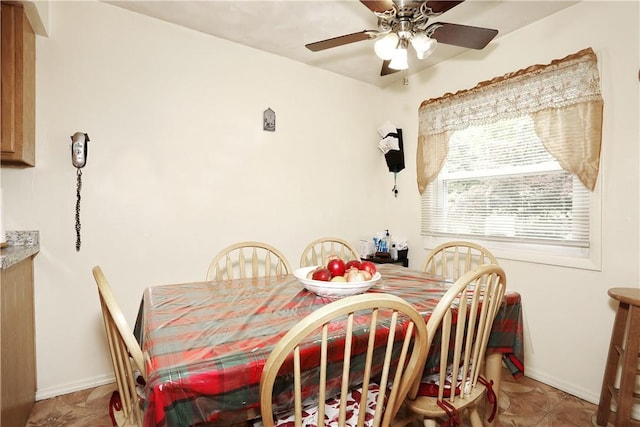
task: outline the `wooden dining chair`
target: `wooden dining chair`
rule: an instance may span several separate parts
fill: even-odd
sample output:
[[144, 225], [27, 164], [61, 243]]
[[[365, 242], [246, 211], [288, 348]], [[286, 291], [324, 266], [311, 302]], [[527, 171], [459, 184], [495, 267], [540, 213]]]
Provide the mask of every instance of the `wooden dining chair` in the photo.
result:
[[430, 341], [427, 332], [424, 318], [406, 301], [393, 295], [368, 293], [344, 298], [326, 305], [304, 318], [286, 333], [271, 352], [263, 370], [260, 383], [260, 402], [263, 427], [293, 423], [297, 426], [308, 424], [346, 426], [387, 426], [398, 410], [409, 390], [423, 370]]
[[210, 264], [206, 276], [206, 280], [222, 280], [251, 277], [265, 277], [290, 274], [292, 270], [289, 263], [284, 255], [276, 248], [266, 243], [251, 241], [247, 241], [234, 244], [227, 247], [220, 251], [214, 258]]
[[496, 259], [489, 250], [475, 243], [466, 241], [451, 241], [438, 246], [429, 252], [422, 266], [423, 271], [438, 275], [455, 280], [465, 273], [478, 265], [489, 264], [498, 264]]
[[476, 406], [477, 402], [487, 394], [494, 411], [488, 418], [491, 422], [497, 410], [497, 400], [490, 385], [481, 375], [490, 332], [496, 315], [501, 305], [506, 288], [506, 277], [502, 268], [495, 264], [488, 264], [479, 266], [461, 276], [443, 296], [427, 323], [428, 336], [435, 336], [440, 331], [440, 344], [438, 348], [439, 366], [436, 373], [425, 373], [417, 390], [412, 388], [405, 402], [408, 410], [417, 416], [423, 418], [425, 426], [436, 426], [435, 419], [448, 419], [449, 425], [461, 425], [458, 414], [464, 410], [468, 410], [472, 427], [484, 426]]
[[98, 287], [99, 295], [108, 343], [117, 386], [117, 394], [112, 395], [109, 409], [113, 420], [119, 427], [142, 426], [142, 400], [136, 388], [139, 375], [146, 382], [146, 374], [143, 353], [125, 319], [106, 279], [100, 267], [96, 265], [93, 269], [93, 275]]
[[324, 237], [315, 240], [308, 244], [302, 253], [300, 260], [300, 267], [315, 266], [325, 264], [328, 256], [333, 255], [339, 256], [344, 261], [360, 259], [358, 252], [350, 243], [343, 239], [335, 237]]

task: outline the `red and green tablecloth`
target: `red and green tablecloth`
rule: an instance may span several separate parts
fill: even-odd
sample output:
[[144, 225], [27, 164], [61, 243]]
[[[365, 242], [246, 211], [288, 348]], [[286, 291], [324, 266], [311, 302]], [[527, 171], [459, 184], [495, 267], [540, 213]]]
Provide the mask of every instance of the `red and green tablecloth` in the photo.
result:
[[[144, 293], [134, 332], [148, 356], [144, 425], [148, 427], [205, 426], [226, 425], [243, 422], [259, 415], [259, 384], [263, 366], [273, 347], [286, 332], [301, 319], [332, 300], [308, 292], [292, 275], [275, 278], [255, 278], [216, 282], [202, 282], [149, 287]], [[451, 283], [433, 275], [389, 264], [379, 266], [382, 277], [368, 292], [385, 292], [404, 298], [427, 318]], [[524, 369], [522, 308], [520, 294], [507, 292], [491, 333], [488, 352], [504, 353], [503, 359], [515, 377], [522, 376]]]

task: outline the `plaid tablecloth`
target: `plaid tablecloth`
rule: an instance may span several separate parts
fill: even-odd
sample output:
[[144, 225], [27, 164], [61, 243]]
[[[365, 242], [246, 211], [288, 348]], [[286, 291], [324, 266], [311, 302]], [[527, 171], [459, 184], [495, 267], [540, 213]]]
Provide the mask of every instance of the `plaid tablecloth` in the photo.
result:
[[[148, 427], [216, 426], [243, 422], [259, 415], [259, 384], [263, 366], [273, 347], [286, 332], [302, 318], [331, 301], [307, 291], [292, 275], [275, 278], [263, 278], [167, 285], [150, 287], [144, 292], [134, 332], [148, 356], [144, 425]], [[382, 277], [368, 292], [382, 292], [396, 295], [410, 302], [427, 318], [452, 282], [422, 272], [388, 264], [378, 266]], [[515, 378], [523, 374], [522, 316], [520, 294], [506, 293], [503, 305], [496, 318], [489, 343], [489, 352], [500, 352]]]

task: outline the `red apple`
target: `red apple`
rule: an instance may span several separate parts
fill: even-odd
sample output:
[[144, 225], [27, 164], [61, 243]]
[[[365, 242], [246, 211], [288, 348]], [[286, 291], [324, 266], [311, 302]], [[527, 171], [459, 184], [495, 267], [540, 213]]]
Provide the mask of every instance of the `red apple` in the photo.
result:
[[374, 276], [377, 270], [377, 269], [374, 263], [370, 261], [363, 261], [360, 265], [359, 269], [362, 270], [369, 272], [372, 276]]
[[361, 265], [360, 261], [356, 260], [351, 260], [347, 262], [345, 268], [347, 270], [352, 267], [354, 267], [360, 269], [360, 265]]
[[330, 271], [332, 277], [339, 276], [343, 276], [345, 272], [346, 267], [344, 261], [338, 258], [334, 258], [329, 261], [327, 265], [327, 269]]
[[313, 281], [314, 280], [323, 281], [330, 281], [331, 277], [331, 272], [326, 268], [320, 268], [315, 270], [312, 276]]

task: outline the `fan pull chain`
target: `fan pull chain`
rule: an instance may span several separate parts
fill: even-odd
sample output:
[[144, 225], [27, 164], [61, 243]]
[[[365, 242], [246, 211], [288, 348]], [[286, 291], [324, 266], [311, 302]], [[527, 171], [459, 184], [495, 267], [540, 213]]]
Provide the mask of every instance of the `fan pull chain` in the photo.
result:
[[80, 200], [81, 202], [82, 173], [80, 168], [77, 168], [77, 192], [76, 190], [77, 197], [75, 218], [76, 240], [76, 251], [79, 252], [81, 245], [81, 241], [80, 232], [81, 228], [80, 219]]
[[397, 188], [397, 174], [398, 173], [394, 172], [394, 185], [392, 189], [393, 194], [394, 192], [394, 197], [398, 198], [398, 192], [399, 192]]

